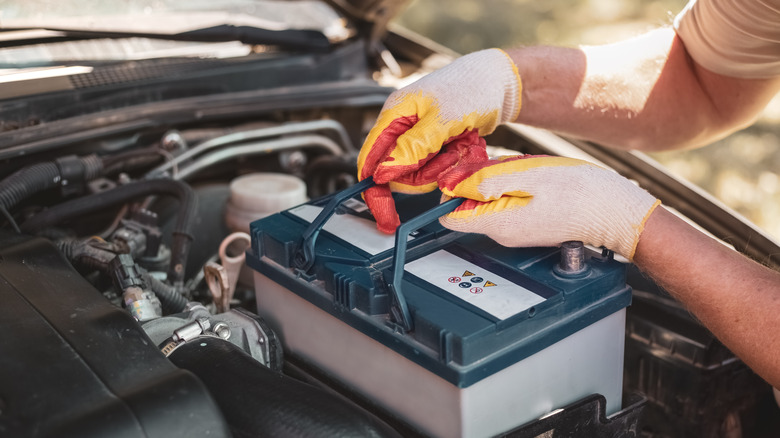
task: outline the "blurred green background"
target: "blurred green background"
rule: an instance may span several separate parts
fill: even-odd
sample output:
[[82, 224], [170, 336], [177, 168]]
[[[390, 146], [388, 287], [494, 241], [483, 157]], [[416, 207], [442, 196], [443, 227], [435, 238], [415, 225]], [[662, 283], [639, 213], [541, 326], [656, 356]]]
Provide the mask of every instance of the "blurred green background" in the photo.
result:
[[[670, 25], [674, 17], [687, 1], [681, 0], [416, 0], [410, 2], [402, 15], [395, 19], [397, 23], [461, 53], [467, 53], [484, 48], [539, 44], [573, 46], [607, 43], [634, 36], [656, 27]], [[777, 172], [780, 166], [780, 98], [776, 97], [752, 126], [704, 148], [687, 151], [656, 153], [650, 155], [672, 171], [715, 195], [727, 205], [780, 239], [780, 179]]]

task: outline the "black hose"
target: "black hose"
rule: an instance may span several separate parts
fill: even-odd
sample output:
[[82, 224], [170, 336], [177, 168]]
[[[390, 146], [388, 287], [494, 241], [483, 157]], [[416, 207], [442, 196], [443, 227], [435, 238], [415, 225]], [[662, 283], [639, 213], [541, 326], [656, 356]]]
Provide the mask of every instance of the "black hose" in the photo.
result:
[[32, 165], [22, 169], [10, 175], [0, 183], [0, 204], [4, 208], [10, 211], [14, 206], [32, 194], [40, 192], [58, 185], [60, 173], [58, 167], [52, 162], [46, 162]]
[[[64, 240], [57, 242], [57, 247], [70, 262], [89, 269], [98, 270], [112, 277], [112, 261], [117, 257], [117, 253], [93, 246], [88, 241]], [[164, 314], [175, 314], [183, 311], [188, 303], [187, 299], [172, 286], [167, 285], [138, 266], [132, 260], [133, 269], [138, 271], [146, 284], [159, 299], [163, 310]]]
[[156, 179], [133, 182], [113, 189], [72, 200], [52, 207], [32, 217], [22, 224], [21, 231], [31, 233], [67, 220], [83, 216], [139, 198], [152, 195], [168, 195], [177, 198], [180, 203], [180, 209], [173, 233], [171, 248], [171, 261], [168, 273], [168, 278], [171, 284], [178, 286], [183, 284], [187, 256], [193, 237], [190, 233], [191, 227], [197, 211], [197, 199], [192, 189], [185, 183], [168, 179]]
[[353, 176], [357, 175], [357, 167], [355, 158], [350, 156], [336, 156], [328, 155], [319, 157], [314, 160], [307, 166], [304, 177], [308, 190], [307, 195], [313, 199], [338, 191], [347, 187], [338, 187], [339, 184], [338, 177], [345, 175]]
[[106, 157], [102, 159], [105, 175], [110, 175], [122, 172], [128, 172], [139, 169], [145, 169], [156, 164], [165, 159], [159, 146], [154, 146], [126, 152]]
[[79, 240], [62, 240], [57, 242], [57, 247], [64, 256], [73, 264], [77, 264], [86, 268], [100, 271], [106, 273], [109, 271], [109, 265], [112, 259], [116, 257], [116, 253], [103, 249], [94, 247], [87, 242]]
[[160, 301], [164, 314], [173, 314], [183, 312], [189, 301], [174, 287], [166, 284], [148, 273], [144, 273], [143, 277], [149, 287], [153, 291]]
[[102, 174], [102, 162], [95, 154], [83, 157], [69, 156], [60, 158], [52, 162], [37, 163], [21, 169], [5, 178], [0, 184], [0, 206], [9, 212], [21, 201], [35, 194], [60, 185], [92, 180]]

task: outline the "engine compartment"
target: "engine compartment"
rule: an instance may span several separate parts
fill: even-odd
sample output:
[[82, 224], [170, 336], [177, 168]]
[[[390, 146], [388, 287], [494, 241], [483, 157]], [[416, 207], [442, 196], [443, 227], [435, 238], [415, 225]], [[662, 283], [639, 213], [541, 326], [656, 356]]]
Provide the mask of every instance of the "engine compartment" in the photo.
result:
[[[99, 65], [72, 90], [14, 100], [0, 110], [4, 123], [0, 143], [0, 282], [2, 296], [0, 431], [1, 436], [268, 436], [292, 435], [345, 436], [414, 436], [414, 432], [310, 368], [286, 360], [277, 337], [256, 313], [254, 284], [239, 272], [227, 273], [228, 259], [239, 258], [248, 245], [230, 207], [235, 180], [254, 175], [285, 175], [306, 186], [305, 198], [317, 199], [355, 184], [357, 151], [391, 89], [379, 85], [366, 43], [355, 39], [325, 53], [259, 53], [239, 61], [170, 64], [170, 60]], [[628, 319], [624, 407], [633, 409], [612, 419], [615, 424], [628, 417], [620, 436], [719, 436], [738, 429], [772, 436], [770, 390], [658, 288], [636, 271], [628, 279], [635, 292]], [[527, 153], [554, 153], [564, 140], [530, 136], [504, 128], [492, 136], [493, 144]], [[413, 41], [391, 33], [387, 41], [405, 68], [418, 67], [437, 53]], [[637, 431], [638, 402], [634, 390], [647, 394], [651, 421]], [[719, 401], [691, 396], [725, 385], [735, 391], [713, 390]], [[605, 422], [597, 401], [587, 401], [584, 410]], [[537, 424], [515, 436], [537, 436], [546, 427]], [[694, 382], [684, 372], [700, 378], [679, 393], [679, 382]]]
[[[3, 395], [0, 436], [279, 436], [280, 430], [299, 435], [330, 433], [348, 436], [395, 436], [392, 430], [351, 403], [282, 374], [283, 352], [274, 334], [254, 312], [254, 290], [233, 271], [225, 285], [227, 261], [242, 265], [246, 242], [227, 225], [225, 210], [231, 195], [230, 182], [243, 175], [284, 175], [309, 188], [302, 197], [318, 197], [354, 182], [356, 146], [371, 115], [388, 93], [370, 80], [361, 42], [329, 54], [274, 54], [240, 62], [209, 63], [207, 75], [198, 68], [176, 72], [184, 78], [157, 77], [143, 82], [119, 81], [96, 83], [68, 93], [55, 93], [19, 101], [16, 109], [6, 106], [1, 168], [3, 287], [5, 332], [2, 341]], [[92, 75], [110, 77], [113, 70], [148, 72], [152, 61], [95, 68]], [[253, 383], [263, 389], [235, 399], [243, 386]], [[227, 90], [219, 84], [232, 84], [252, 90]], [[176, 88], [189, 90], [183, 99]]]

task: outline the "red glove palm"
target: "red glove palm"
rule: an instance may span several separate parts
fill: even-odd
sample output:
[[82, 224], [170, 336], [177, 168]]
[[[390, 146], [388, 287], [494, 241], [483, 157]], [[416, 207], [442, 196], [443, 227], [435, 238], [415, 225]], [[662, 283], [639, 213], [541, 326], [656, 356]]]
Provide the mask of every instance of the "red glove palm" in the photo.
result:
[[[408, 173], [398, 168], [389, 168], [384, 172], [375, 174], [374, 179], [377, 185], [364, 192], [364, 198], [376, 221], [379, 230], [388, 233], [393, 233], [400, 223], [396, 210], [390, 187], [387, 183], [392, 180], [394, 189], [407, 193], [422, 193], [429, 192], [437, 188], [439, 175], [450, 170], [456, 166], [487, 161], [488, 157], [484, 139], [480, 137], [477, 131], [473, 130], [465, 132], [458, 136], [449, 139], [438, 154], [431, 154], [418, 170]], [[395, 148], [395, 128], [405, 132], [406, 126], [395, 127], [391, 126], [375, 142], [372, 152], [383, 152], [387, 153]], [[374, 171], [377, 164], [385, 160], [375, 160], [373, 165], [362, 168], [369, 175]]]

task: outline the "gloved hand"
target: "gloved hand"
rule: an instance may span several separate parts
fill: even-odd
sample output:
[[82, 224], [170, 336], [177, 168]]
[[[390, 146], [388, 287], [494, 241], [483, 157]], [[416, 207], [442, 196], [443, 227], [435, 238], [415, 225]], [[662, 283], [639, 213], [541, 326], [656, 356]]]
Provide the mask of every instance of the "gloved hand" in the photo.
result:
[[646, 220], [660, 202], [651, 195], [617, 173], [584, 161], [561, 157], [537, 156], [513, 156], [454, 168], [439, 177], [439, 186], [445, 197], [464, 197], [468, 199], [453, 212], [441, 218], [440, 222], [446, 227], [458, 231], [484, 234], [503, 245], [515, 247], [556, 246], [565, 241], [576, 240], [599, 247], [604, 246], [631, 260]]
[[380, 230], [393, 233], [399, 222], [390, 192], [421, 193], [431, 191], [436, 187], [435, 179], [423, 178], [419, 174], [431, 175], [440, 173], [452, 165], [451, 160], [439, 162], [433, 159], [445, 144], [468, 131], [480, 136], [488, 135], [501, 123], [514, 120], [518, 116], [521, 101], [521, 81], [515, 65], [506, 53], [498, 49], [490, 49], [473, 53], [457, 59], [451, 64], [424, 77], [418, 81], [391, 94], [385, 104], [374, 127], [369, 133], [358, 157], [358, 177], [360, 181], [372, 175], [378, 186], [364, 193], [364, 197], [376, 219]]
[[[444, 172], [459, 165], [484, 162], [488, 160], [485, 141], [474, 129], [448, 140], [439, 153], [434, 156], [416, 171], [401, 175], [393, 183], [406, 188], [403, 192], [408, 193], [423, 193], [431, 191], [437, 187], [439, 175]], [[364, 192], [364, 197], [376, 221], [379, 230], [388, 233], [393, 233], [400, 224], [400, 220], [395, 209], [395, 205], [390, 188], [385, 184], [372, 187]]]

